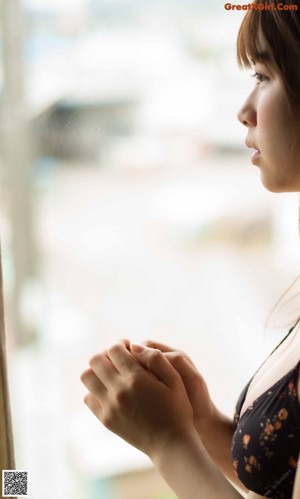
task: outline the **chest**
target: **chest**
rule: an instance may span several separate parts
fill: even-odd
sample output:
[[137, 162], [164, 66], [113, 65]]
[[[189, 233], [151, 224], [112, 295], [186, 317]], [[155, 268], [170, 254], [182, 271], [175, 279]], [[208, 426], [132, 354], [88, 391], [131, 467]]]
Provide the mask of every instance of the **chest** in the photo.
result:
[[[290, 335], [267, 360], [255, 375], [248, 388], [246, 397], [240, 412], [240, 418], [244, 412], [260, 395], [266, 391], [296, 365], [300, 358], [300, 335], [299, 330], [297, 327], [295, 331], [290, 334]], [[300, 378], [299, 376], [298, 385], [298, 395], [300, 400]]]

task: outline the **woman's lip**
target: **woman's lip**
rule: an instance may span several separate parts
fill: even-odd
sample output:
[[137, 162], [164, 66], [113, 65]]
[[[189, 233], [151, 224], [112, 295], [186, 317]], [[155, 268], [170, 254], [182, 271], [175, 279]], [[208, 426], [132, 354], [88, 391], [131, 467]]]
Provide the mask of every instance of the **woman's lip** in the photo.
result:
[[251, 162], [254, 164], [256, 164], [256, 161], [260, 158], [261, 154], [259, 150], [255, 150], [251, 156]]

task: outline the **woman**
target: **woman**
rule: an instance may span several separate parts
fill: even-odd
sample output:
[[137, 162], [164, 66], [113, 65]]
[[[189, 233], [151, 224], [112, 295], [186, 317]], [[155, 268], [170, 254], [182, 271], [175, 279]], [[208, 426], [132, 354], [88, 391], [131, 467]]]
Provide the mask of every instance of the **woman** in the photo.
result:
[[[95, 355], [90, 361], [90, 367], [80, 378], [89, 391], [84, 400], [88, 407], [106, 427], [149, 456], [161, 474], [180, 499], [225, 499], [269, 497], [275, 499], [300, 499], [300, 487], [299, 455], [300, 447], [300, 333], [296, 324], [253, 376], [241, 394], [236, 406], [233, 421], [221, 413], [211, 399], [205, 381], [188, 356], [165, 345], [149, 341], [142, 345], [132, 345], [129, 340], [124, 340], [103, 353]], [[256, 84], [237, 116], [247, 130], [246, 146], [255, 149], [250, 161], [259, 168], [263, 185], [272, 192], [300, 191], [300, 2], [291, 1], [299, 10], [280, 9], [279, 2], [270, 1], [279, 10], [261, 10], [253, 8], [247, 12], [238, 35], [238, 61], [241, 66], [253, 67]]]

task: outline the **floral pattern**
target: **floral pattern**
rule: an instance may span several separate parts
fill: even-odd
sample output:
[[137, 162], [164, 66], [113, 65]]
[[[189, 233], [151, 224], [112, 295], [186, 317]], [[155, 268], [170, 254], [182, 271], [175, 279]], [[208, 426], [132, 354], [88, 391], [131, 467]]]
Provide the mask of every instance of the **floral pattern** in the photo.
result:
[[240, 416], [240, 412], [246, 397], [248, 388], [253, 378], [249, 382], [242, 392], [237, 402], [234, 413], [233, 422], [235, 430], [232, 441], [231, 450], [232, 463], [235, 473], [248, 489], [260, 495], [274, 499], [292, 499], [293, 488], [298, 457], [300, 450], [300, 403], [297, 392], [297, 384], [300, 368], [300, 360], [297, 365], [277, 382], [267, 391], [262, 394]]

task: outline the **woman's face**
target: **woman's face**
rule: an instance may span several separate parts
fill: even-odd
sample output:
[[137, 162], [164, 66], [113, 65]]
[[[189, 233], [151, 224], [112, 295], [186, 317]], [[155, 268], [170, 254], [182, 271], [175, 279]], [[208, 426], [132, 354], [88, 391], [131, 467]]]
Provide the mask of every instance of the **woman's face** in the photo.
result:
[[245, 142], [247, 147], [255, 149], [251, 159], [253, 164], [259, 167], [263, 184], [269, 191], [277, 192], [300, 191], [300, 140], [295, 141], [295, 127], [288, 106], [285, 90], [279, 76], [264, 63], [257, 62], [254, 66], [256, 84], [238, 114], [239, 121], [246, 126], [248, 130]]

